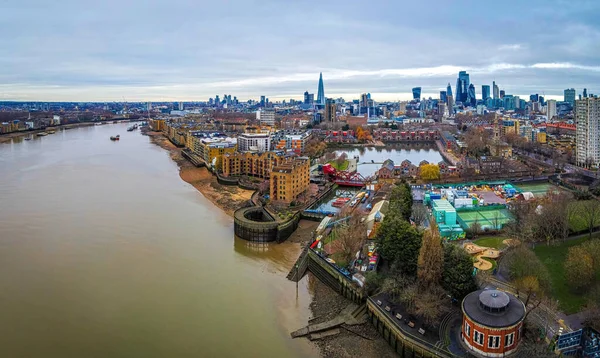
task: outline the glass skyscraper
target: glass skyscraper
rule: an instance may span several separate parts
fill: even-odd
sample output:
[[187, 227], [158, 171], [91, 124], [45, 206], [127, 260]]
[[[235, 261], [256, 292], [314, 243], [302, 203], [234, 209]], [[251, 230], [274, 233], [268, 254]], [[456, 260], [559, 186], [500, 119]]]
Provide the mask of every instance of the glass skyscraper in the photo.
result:
[[322, 73], [320, 73], [319, 84], [318, 84], [317, 103], [319, 105], [325, 105], [325, 101], [324, 88], [323, 82]]
[[476, 97], [475, 86], [472, 84], [470, 84], [468, 88], [467, 94], [467, 98], [466, 102], [467, 103], [463, 102], [466, 106], [468, 104], [469, 106], [474, 107], [476, 106]]
[[565, 89], [564, 92], [564, 102], [567, 102], [570, 103], [574, 108], [576, 96], [576, 92], [574, 88], [570, 88], [572, 89]]
[[447, 101], [447, 92], [445, 91], [440, 91], [440, 101], [444, 103], [448, 102]]
[[482, 98], [484, 101], [489, 98], [490, 98], [490, 86], [488, 85], [482, 85]]
[[498, 99], [499, 97], [499, 88], [496, 84], [494, 80], [493, 83], [493, 99]]
[[468, 75], [466, 71], [460, 71], [458, 76], [456, 88], [456, 101], [465, 102], [468, 100], [468, 91], [470, 83], [469, 74]]
[[413, 99], [417, 100], [421, 98], [421, 87], [414, 87], [416, 88], [412, 88]]

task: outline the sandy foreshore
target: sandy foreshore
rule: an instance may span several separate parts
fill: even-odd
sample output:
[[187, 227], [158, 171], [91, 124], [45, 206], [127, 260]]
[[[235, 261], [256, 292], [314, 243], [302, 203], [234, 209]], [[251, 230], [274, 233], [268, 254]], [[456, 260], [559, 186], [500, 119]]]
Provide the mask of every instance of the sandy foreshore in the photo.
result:
[[78, 127], [91, 126], [96, 124], [93, 122], [84, 122], [80, 123], [74, 123], [51, 127], [46, 128], [45, 130], [39, 129], [28, 131], [22, 131], [9, 133], [0, 135], [0, 143], [7, 142], [11, 140], [12, 138], [16, 138], [25, 136], [34, 135], [41, 132], [53, 130], [57, 131], [61, 129], [69, 129]]
[[182, 149], [175, 146], [160, 132], [154, 132], [147, 131], [143, 132], [150, 137], [151, 142], [168, 151], [172, 160], [178, 164], [180, 171], [179, 170], [180, 178], [194, 187], [216, 206], [232, 217], [234, 211], [240, 207], [250, 199], [253, 191], [242, 189], [236, 186], [226, 186], [218, 183], [217, 178], [206, 168], [200, 168], [196, 167], [181, 155]]

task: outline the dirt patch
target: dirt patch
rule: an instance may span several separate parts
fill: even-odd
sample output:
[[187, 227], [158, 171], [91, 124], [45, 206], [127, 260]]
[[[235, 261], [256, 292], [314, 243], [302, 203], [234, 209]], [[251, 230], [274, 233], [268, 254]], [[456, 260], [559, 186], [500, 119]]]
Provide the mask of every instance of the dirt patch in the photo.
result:
[[145, 132], [144, 134], [148, 135], [153, 143], [168, 151], [170, 156], [179, 166], [181, 179], [193, 186], [215, 205], [231, 216], [235, 210], [241, 207], [250, 199], [253, 192], [249, 190], [245, 190], [235, 186], [227, 186], [219, 184], [216, 177], [206, 168], [200, 168], [196, 167], [181, 155], [182, 149], [177, 147], [173, 144], [160, 132]]
[[298, 228], [294, 232], [286, 241], [288, 242], [299, 243], [303, 247], [307, 245], [313, 238], [313, 234], [315, 230], [318, 226], [319, 222], [312, 221], [308, 220], [300, 220], [298, 224]]
[[[322, 357], [335, 358], [364, 357], [397, 357], [393, 350], [381, 337], [370, 323], [359, 325], [346, 327], [349, 329], [371, 339], [369, 340], [350, 332], [342, 326], [340, 334], [331, 337], [327, 337], [313, 342], [320, 348]], [[351, 303], [351, 302], [336, 293], [309, 273], [309, 286], [313, 294], [313, 299], [310, 305], [310, 308], [314, 318], [309, 323], [321, 323], [330, 320]]]

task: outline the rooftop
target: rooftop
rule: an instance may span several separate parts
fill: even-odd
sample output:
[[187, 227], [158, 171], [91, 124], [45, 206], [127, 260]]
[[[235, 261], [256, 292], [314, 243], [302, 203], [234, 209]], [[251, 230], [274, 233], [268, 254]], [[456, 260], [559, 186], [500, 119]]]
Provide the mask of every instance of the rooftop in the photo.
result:
[[497, 290], [480, 290], [471, 293], [465, 297], [462, 303], [463, 313], [475, 322], [491, 328], [506, 327], [514, 325], [521, 321], [525, 315], [525, 307], [523, 303], [513, 295]]

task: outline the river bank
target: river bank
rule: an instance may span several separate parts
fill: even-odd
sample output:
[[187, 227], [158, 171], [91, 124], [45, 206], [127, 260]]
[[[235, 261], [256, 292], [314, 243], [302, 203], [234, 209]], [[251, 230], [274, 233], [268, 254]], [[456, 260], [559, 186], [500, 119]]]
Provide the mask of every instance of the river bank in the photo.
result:
[[182, 149], [177, 147], [173, 144], [160, 132], [145, 131], [144, 133], [150, 137], [151, 142], [168, 151], [171, 158], [178, 166], [181, 179], [191, 185], [216, 206], [232, 217], [234, 211], [244, 205], [251, 197], [253, 191], [242, 189], [236, 186], [227, 186], [219, 184], [216, 177], [205, 167], [200, 168], [196, 167], [181, 155]]
[[23, 131], [8, 133], [0, 135], [0, 143], [7, 142], [14, 138], [22, 137], [32, 135], [46, 131], [55, 130], [65, 129], [69, 129], [94, 125], [96, 123], [90, 122], [85, 122], [81, 123], [74, 123], [56, 126], [50, 127], [43, 129], [38, 129], [29, 131]]

